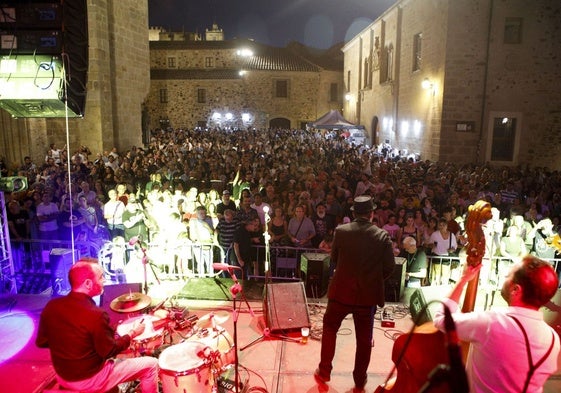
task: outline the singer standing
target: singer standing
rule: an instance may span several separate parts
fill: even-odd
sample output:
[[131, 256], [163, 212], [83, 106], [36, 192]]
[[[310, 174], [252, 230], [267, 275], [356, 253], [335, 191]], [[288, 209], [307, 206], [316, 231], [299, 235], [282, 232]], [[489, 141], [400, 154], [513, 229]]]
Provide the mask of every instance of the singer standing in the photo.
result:
[[[467, 359], [466, 370], [471, 392], [490, 392], [513, 393], [525, 392], [540, 393], [548, 377], [556, 371], [560, 345], [559, 337], [553, 329], [545, 323], [540, 308], [549, 302], [556, 292], [559, 284], [556, 272], [549, 263], [529, 255], [512, 267], [501, 289], [501, 294], [509, 306], [502, 309], [464, 313], [458, 312], [459, 308], [458, 303], [464, 288], [470, 280], [476, 277], [482, 265], [474, 267], [467, 266], [461, 277], [444, 303], [451, 311], [458, 338], [472, 343]], [[441, 331], [445, 332], [445, 317], [443, 308], [435, 312], [434, 324]], [[451, 369], [451, 377], [464, 371]]]
[[353, 393], [363, 392], [367, 381], [367, 371], [370, 361], [372, 346], [374, 317], [377, 306], [384, 306], [384, 282], [392, 273], [395, 263], [391, 238], [386, 231], [372, 224], [373, 211], [375, 207], [370, 196], [359, 196], [354, 199], [352, 210], [355, 218], [352, 222], [338, 226], [335, 230], [331, 254], [331, 262], [336, 268], [328, 290], [328, 304], [323, 320], [321, 358], [318, 369], [314, 373], [315, 380], [320, 386], [325, 385], [330, 379], [338, 331], [344, 318], [350, 313], [353, 317], [357, 347], [356, 348], [353, 377], [355, 385]]
[[72, 290], [68, 295], [50, 300], [41, 313], [36, 343], [39, 348], [49, 348], [58, 383], [67, 389], [86, 393], [95, 392], [105, 392], [124, 382], [139, 379], [142, 393], [157, 393], [158, 359], [150, 357], [143, 357], [124, 359], [115, 359], [118, 354], [128, 348], [132, 339], [144, 332], [145, 327], [143, 323], [135, 324], [129, 333], [121, 337], [115, 337], [115, 330], [110, 326], [108, 314], [96, 305], [92, 298], [103, 293], [103, 269], [98, 263], [79, 261], [69, 270], [69, 279]]

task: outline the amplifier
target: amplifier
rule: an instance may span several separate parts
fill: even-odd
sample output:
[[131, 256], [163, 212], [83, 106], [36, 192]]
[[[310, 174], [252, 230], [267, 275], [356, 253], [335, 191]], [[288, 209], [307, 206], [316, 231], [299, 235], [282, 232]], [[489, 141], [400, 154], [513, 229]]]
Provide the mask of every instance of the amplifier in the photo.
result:
[[300, 268], [302, 277], [305, 281], [306, 296], [312, 298], [322, 298], [327, 292], [329, 280], [329, 270], [330, 258], [329, 254], [321, 253], [304, 253], [301, 257]]
[[405, 280], [406, 268], [406, 259], [401, 257], [395, 257], [395, 267], [391, 277], [386, 280], [384, 284], [385, 286], [385, 302], [400, 302], [404, 293]]

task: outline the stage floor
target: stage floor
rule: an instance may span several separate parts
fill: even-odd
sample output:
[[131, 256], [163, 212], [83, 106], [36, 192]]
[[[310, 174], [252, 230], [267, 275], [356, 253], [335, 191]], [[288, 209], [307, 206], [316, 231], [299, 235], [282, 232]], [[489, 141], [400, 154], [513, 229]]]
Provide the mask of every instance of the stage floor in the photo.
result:
[[[308, 312], [291, 299], [273, 304], [268, 303], [266, 308], [259, 297], [263, 289], [263, 283], [244, 283], [244, 293], [248, 300], [247, 304], [238, 294], [235, 313], [226, 280], [223, 285], [213, 284], [223, 288], [225, 299], [202, 299], [209, 296], [200, 292], [201, 299], [196, 299], [183, 289], [190, 284], [190, 290], [203, 291], [196, 285], [210, 286], [208, 282], [199, 284], [171, 281], [150, 287], [149, 293], [153, 306], [167, 299], [166, 305], [172, 304], [186, 308], [188, 314], [204, 321], [211, 314], [227, 320], [220, 322], [218, 329], [223, 328], [229, 340], [237, 336], [240, 380], [248, 388], [262, 388], [265, 393], [296, 393], [325, 391], [319, 389], [314, 380], [313, 374], [319, 360], [322, 318], [326, 302], [324, 298], [316, 299], [304, 297]], [[47, 350], [35, 348], [34, 341], [40, 312], [51, 296], [49, 292], [35, 295], [19, 295], [1, 299], [0, 306], [0, 379], [2, 383], [1, 392], [38, 393], [54, 382], [54, 374]], [[382, 328], [378, 312], [374, 332], [374, 343], [366, 391], [371, 392], [386, 379], [393, 366], [391, 359], [393, 341], [399, 333], [407, 332], [413, 324], [407, 307], [400, 303], [388, 303], [385, 308], [392, 311], [395, 323], [395, 328]], [[352, 373], [355, 346], [353, 321], [350, 317], [344, 321], [339, 333], [334, 368], [328, 391], [334, 393], [350, 392], [353, 386]], [[296, 313], [297, 319], [303, 313], [309, 315], [311, 326], [308, 343], [302, 343], [298, 323], [283, 325], [282, 318], [279, 323], [282, 328], [289, 326], [287, 330], [275, 331], [271, 336], [264, 335], [267, 325], [264, 309], [274, 307], [279, 314]], [[544, 392], [552, 393], [561, 391], [561, 370], [547, 382]], [[234, 380], [233, 366], [228, 366], [222, 376]], [[171, 345], [178, 345], [182, 338], [175, 333]], [[188, 329], [180, 332], [183, 336], [193, 333]], [[21, 343], [19, 347], [9, 351], [17, 341]], [[192, 384], [196, 382], [183, 380], [183, 383]], [[233, 322], [237, 319], [236, 330]]]

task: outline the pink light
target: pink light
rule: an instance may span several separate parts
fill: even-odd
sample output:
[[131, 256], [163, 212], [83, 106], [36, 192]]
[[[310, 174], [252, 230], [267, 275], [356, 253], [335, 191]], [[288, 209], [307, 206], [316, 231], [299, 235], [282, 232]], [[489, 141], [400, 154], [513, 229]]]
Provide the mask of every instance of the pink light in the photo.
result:
[[0, 319], [0, 347], [3, 349], [0, 352], [0, 363], [3, 363], [16, 355], [30, 343], [35, 328], [33, 319], [26, 313], [17, 309], [12, 312], [1, 316]]

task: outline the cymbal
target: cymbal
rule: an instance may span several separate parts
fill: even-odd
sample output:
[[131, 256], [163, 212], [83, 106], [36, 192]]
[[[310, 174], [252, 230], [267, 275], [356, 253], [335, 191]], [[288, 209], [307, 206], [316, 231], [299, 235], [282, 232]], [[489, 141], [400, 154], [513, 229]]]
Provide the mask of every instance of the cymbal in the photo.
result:
[[203, 316], [195, 323], [198, 328], [210, 328], [214, 326], [220, 325], [228, 320], [230, 316], [227, 311], [220, 311], [216, 312], [212, 312]]
[[121, 313], [126, 313], [140, 311], [144, 309], [151, 304], [151, 298], [147, 295], [141, 293], [135, 292], [130, 293], [121, 295], [111, 301], [110, 307], [113, 311]]

